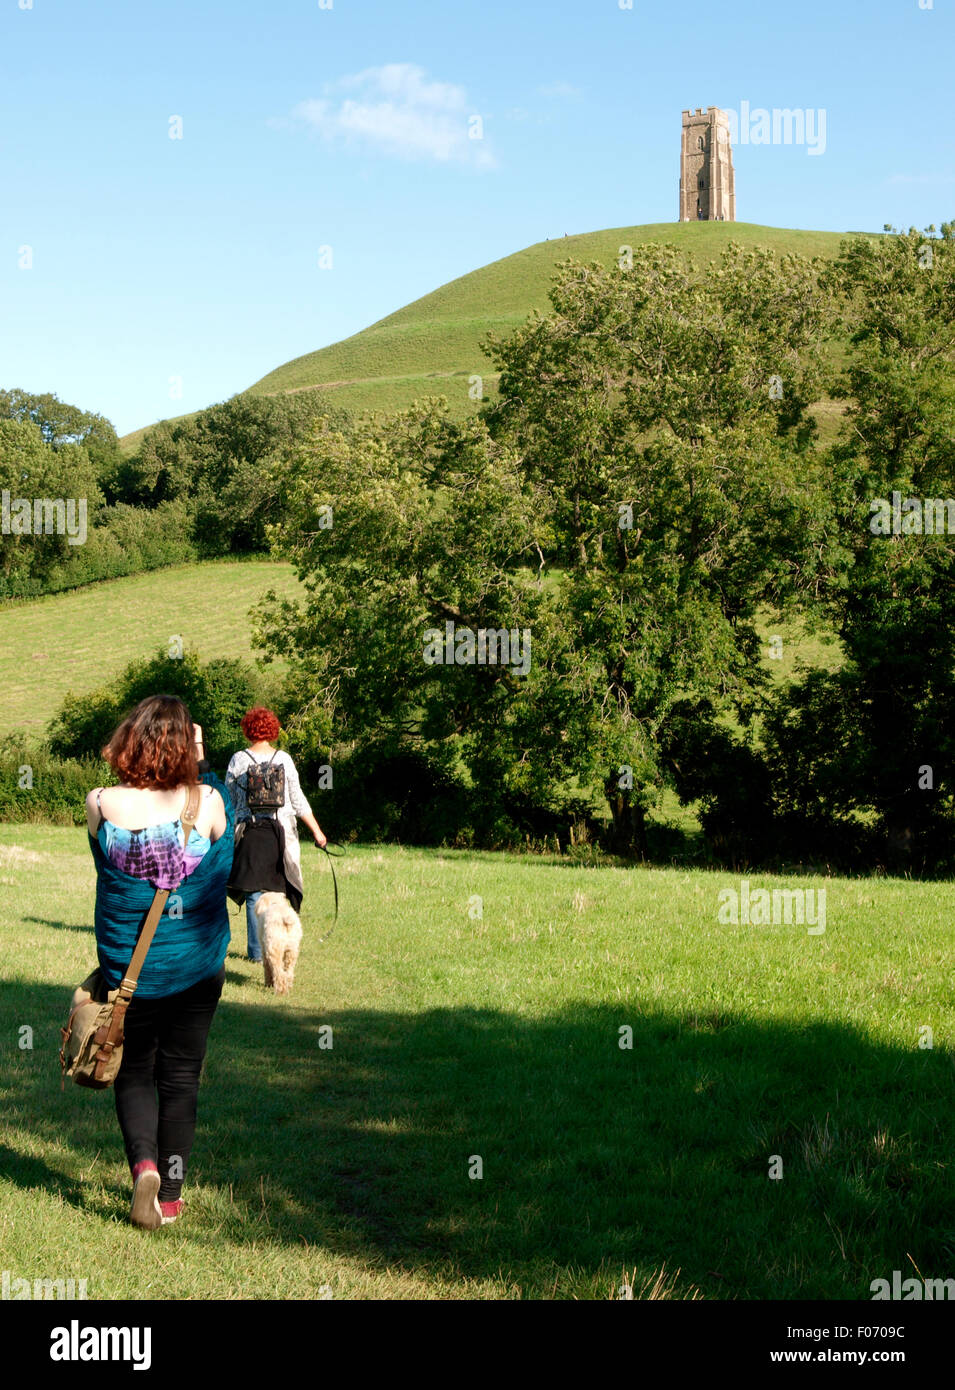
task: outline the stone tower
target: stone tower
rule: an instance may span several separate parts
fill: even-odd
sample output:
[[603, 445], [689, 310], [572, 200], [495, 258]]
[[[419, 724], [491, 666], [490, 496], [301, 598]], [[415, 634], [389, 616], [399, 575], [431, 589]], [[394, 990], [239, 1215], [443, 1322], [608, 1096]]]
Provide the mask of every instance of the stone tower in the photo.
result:
[[736, 221], [735, 184], [728, 117], [725, 111], [710, 106], [705, 112], [698, 108], [695, 113], [683, 110], [680, 179], [680, 221], [707, 220]]

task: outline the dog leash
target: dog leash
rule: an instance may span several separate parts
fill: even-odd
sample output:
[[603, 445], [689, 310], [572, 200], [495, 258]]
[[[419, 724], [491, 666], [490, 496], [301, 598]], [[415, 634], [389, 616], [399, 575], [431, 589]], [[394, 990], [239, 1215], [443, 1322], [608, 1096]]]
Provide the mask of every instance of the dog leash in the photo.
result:
[[[332, 859], [345, 856], [345, 848], [338, 842], [330, 842], [326, 840], [326, 845], [320, 845], [315, 841], [316, 847], [325, 853], [332, 873], [335, 905], [335, 912], [332, 926], [326, 936], [319, 939], [324, 941], [331, 937], [337, 923], [339, 910], [339, 896], [337, 880]], [[338, 846], [334, 853], [327, 848], [329, 843]]]

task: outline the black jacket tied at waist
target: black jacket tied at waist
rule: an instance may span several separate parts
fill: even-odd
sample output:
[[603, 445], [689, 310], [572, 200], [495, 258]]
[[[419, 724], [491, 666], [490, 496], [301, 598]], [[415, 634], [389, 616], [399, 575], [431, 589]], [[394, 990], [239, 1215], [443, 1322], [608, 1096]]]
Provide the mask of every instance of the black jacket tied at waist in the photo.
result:
[[298, 912], [302, 899], [302, 890], [287, 878], [285, 870], [285, 831], [276, 817], [239, 822], [236, 828], [235, 850], [232, 871], [227, 890], [231, 899], [241, 904], [249, 893], [271, 891], [285, 894], [294, 909]]

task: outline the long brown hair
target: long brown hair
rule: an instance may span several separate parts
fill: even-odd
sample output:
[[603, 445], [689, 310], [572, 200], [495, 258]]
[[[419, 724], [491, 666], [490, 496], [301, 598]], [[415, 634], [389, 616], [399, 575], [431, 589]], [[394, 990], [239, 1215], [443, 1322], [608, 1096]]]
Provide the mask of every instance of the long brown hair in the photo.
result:
[[123, 783], [132, 787], [165, 790], [195, 783], [199, 775], [193, 724], [189, 710], [177, 696], [161, 694], [143, 699], [116, 729], [102, 751], [103, 756]]

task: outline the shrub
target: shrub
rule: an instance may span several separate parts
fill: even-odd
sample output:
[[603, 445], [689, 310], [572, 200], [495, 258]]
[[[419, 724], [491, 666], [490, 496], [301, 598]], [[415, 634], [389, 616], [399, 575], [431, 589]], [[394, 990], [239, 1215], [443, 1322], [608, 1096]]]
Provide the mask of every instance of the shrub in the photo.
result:
[[97, 757], [116, 726], [139, 701], [151, 694], [167, 693], [179, 696], [187, 705], [194, 721], [203, 727], [207, 757], [220, 772], [243, 739], [238, 725], [242, 716], [254, 703], [277, 703], [275, 677], [262, 675], [250, 662], [219, 657], [203, 664], [196, 651], [187, 651], [182, 658], [171, 658], [164, 648], [155, 657], [132, 661], [111, 685], [80, 696], [69, 692], [48, 730], [50, 750], [58, 758], [77, 759]]
[[[322, 793], [322, 807], [318, 817], [329, 837], [376, 842], [394, 840], [409, 844], [440, 844], [449, 841], [470, 816], [468, 790], [436, 758], [423, 751], [402, 749], [389, 742], [363, 747], [341, 760], [330, 760], [334, 768], [333, 787]], [[321, 760], [313, 754], [296, 760], [306, 796], [319, 785]], [[288, 750], [296, 756], [294, 739]]]
[[319, 786], [321, 765], [333, 765], [333, 786], [323, 793], [320, 811], [313, 806], [326, 833], [332, 838], [377, 842], [396, 841], [411, 845], [445, 845], [458, 848], [515, 849], [539, 844], [552, 850], [555, 839], [566, 847], [571, 839], [571, 826], [582, 837], [590, 828], [582, 798], [571, 798], [558, 811], [537, 806], [530, 797], [500, 789], [490, 793], [469, 784], [466, 773], [447, 750], [408, 747], [392, 739], [370, 742], [341, 756], [326, 756], [312, 748], [297, 748], [294, 732], [289, 745], [307, 795]]
[[83, 545], [70, 548], [57, 562], [42, 571], [22, 568], [0, 576], [0, 599], [25, 599], [75, 588], [94, 582], [118, 578], [165, 566], [193, 561], [198, 557], [197, 547], [190, 538], [191, 522], [186, 504], [174, 501], [161, 504], [153, 509], [138, 508], [122, 504], [102, 508]]
[[108, 782], [111, 778], [110, 768], [99, 759], [61, 759], [15, 733], [0, 742], [0, 820], [7, 822], [49, 822], [67, 825], [82, 825], [85, 821], [84, 799], [91, 788]]

